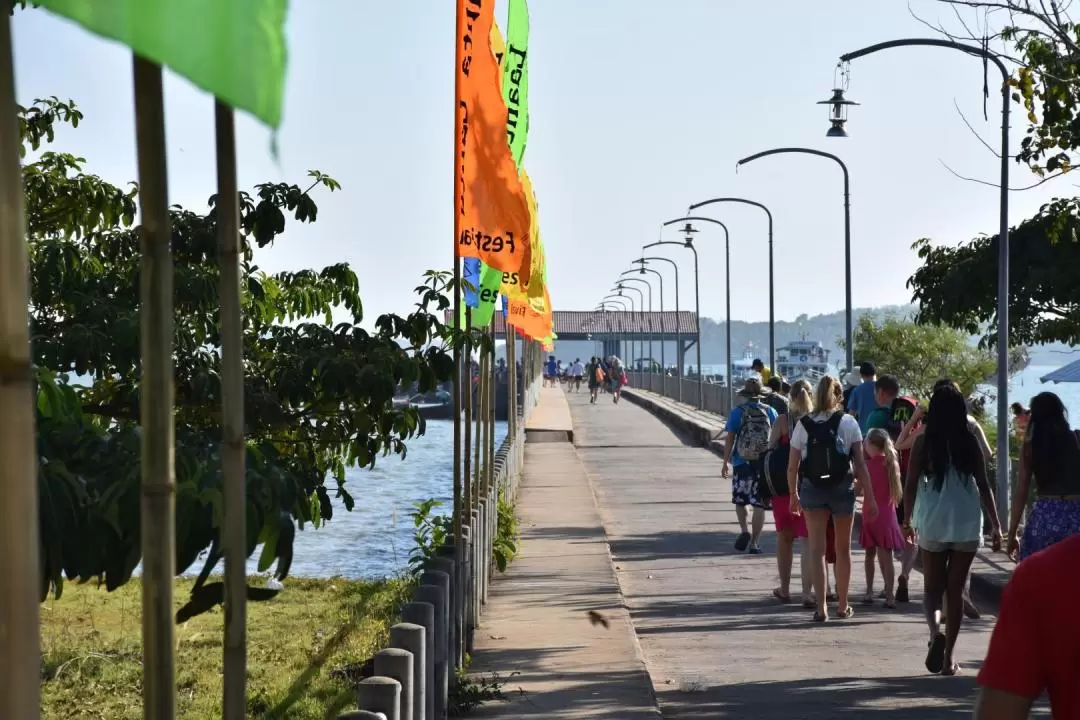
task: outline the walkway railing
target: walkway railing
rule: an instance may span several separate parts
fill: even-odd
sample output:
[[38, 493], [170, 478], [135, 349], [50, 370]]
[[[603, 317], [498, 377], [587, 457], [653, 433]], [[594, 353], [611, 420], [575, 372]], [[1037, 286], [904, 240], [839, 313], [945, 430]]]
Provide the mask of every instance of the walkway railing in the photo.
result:
[[[680, 400], [679, 378], [656, 373], [630, 372], [628, 376], [630, 387], [648, 390], [675, 400]], [[705, 383], [703, 395], [705, 411], [712, 412], [726, 417], [729, 412], [726, 387], [718, 384]], [[682, 378], [681, 401], [696, 408], [698, 403], [698, 380]]]
[[524, 459], [525, 421], [539, 400], [540, 382], [538, 378], [525, 387], [519, 417], [495, 454], [490, 484], [479, 489], [477, 508], [471, 512], [471, 522], [463, 523], [464, 557], [459, 560], [452, 537], [438, 551], [440, 556], [426, 564], [411, 601], [401, 609], [401, 622], [390, 628], [390, 645], [374, 655], [374, 675], [361, 681], [357, 690], [358, 710], [339, 716], [340, 720], [445, 720], [448, 711], [450, 692], [472, 649], [472, 638], [486, 604], [494, 566], [493, 549], [498, 527], [498, 508], [500, 496], [512, 505], [516, 500]]

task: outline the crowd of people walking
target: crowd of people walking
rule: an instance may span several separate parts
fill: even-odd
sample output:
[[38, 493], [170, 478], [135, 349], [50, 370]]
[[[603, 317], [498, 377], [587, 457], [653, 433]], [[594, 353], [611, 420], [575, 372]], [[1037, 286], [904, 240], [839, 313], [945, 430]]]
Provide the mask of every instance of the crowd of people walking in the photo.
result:
[[[1066, 595], [1072, 599], [1080, 560], [1080, 433], [1071, 429], [1065, 407], [1055, 393], [1043, 392], [1032, 399], [1030, 409], [1014, 404], [1020, 467], [1004, 532], [988, 470], [994, 454], [961, 389], [948, 378], [937, 382], [926, 404], [903, 394], [898, 380], [867, 363], [841, 380], [825, 375], [815, 385], [804, 379], [789, 385], [759, 362], [761, 378], [747, 379], [726, 422], [722, 475], [730, 478], [739, 531], [734, 548], [759, 555], [766, 512], [771, 512], [777, 536], [776, 564], [780, 580], [772, 595], [782, 603], [793, 602], [791, 582], [797, 543], [802, 576], [801, 603], [815, 622], [852, 618], [852, 536], [866, 552], [861, 603], [892, 609], [911, 600], [908, 578], [919, 556], [925, 581], [922, 602], [927, 628], [926, 669], [947, 677], [962, 672], [954, 653], [964, 618], [979, 617], [967, 591], [975, 553], [986, 544], [1020, 562], [1005, 593], [987, 660], [978, 677], [984, 687], [980, 718], [1021, 718], [1047, 687], [1054, 703], [1054, 679], [1063, 677], [1062, 667], [1048, 667], [1033, 642], [1052, 636], [1049, 617], [1076, 616], [1049, 575], [1072, 561]], [[1057, 656], [1074, 675], [1080, 678], [1080, 631], [1073, 622], [1067, 651], [1056, 639]], [[1069, 685], [1057, 685], [1058, 701], [1071, 709], [1060, 717], [1080, 717], [1080, 701]], [[1024, 602], [1061, 606], [1061, 615], [1044, 616]], [[1007, 707], [1021, 708], [1023, 714], [995, 714]], [[828, 565], [834, 565], [835, 594], [829, 582]], [[1060, 698], [1067, 691], [1076, 705]]]

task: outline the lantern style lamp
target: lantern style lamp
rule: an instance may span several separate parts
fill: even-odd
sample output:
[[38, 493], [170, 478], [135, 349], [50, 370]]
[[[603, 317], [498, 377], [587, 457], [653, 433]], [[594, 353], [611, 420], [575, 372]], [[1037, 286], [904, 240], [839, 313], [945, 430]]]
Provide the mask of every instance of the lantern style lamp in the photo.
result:
[[848, 117], [848, 107], [860, 104], [846, 98], [842, 88], [834, 88], [832, 97], [827, 100], [820, 101], [816, 104], [829, 105], [829, 115], [830, 127], [825, 136], [830, 137], [838, 137], [843, 138], [848, 137], [845, 127]]
[[[693, 235], [699, 231], [692, 226], [691, 222], [687, 222], [681, 230], [685, 235], [685, 245], [688, 247], [692, 247]], [[644, 273], [644, 269], [642, 272]]]

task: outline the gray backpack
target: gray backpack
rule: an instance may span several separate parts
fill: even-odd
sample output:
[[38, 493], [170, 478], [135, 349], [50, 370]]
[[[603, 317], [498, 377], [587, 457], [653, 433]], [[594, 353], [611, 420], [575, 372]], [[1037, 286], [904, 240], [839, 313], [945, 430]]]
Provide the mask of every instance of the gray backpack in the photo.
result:
[[735, 441], [735, 451], [744, 460], [752, 461], [760, 459], [768, 450], [772, 423], [765, 408], [759, 402], [751, 402], [742, 406], [741, 420]]

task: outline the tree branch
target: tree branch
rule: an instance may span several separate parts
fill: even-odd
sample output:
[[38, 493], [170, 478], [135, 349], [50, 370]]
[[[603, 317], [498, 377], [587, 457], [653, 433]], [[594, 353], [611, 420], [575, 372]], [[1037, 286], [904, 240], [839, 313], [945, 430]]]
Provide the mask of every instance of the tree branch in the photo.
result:
[[[947, 164], [943, 160], [939, 159], [939, 161], [945, 169], [956, 177], [963, 180], [973, 182], [995, 188], [1000, 188], [1000, 184], [976, 178], [965, 176], [960, 174], [954, 170]], [[1069, 172], [1070, 171], [1062, 171], [1050, 175], [1029, 186], [1016, 188], [1010, 187], [1008, 191], [1017, 192], [1026, 191], [1036, 188]]]

